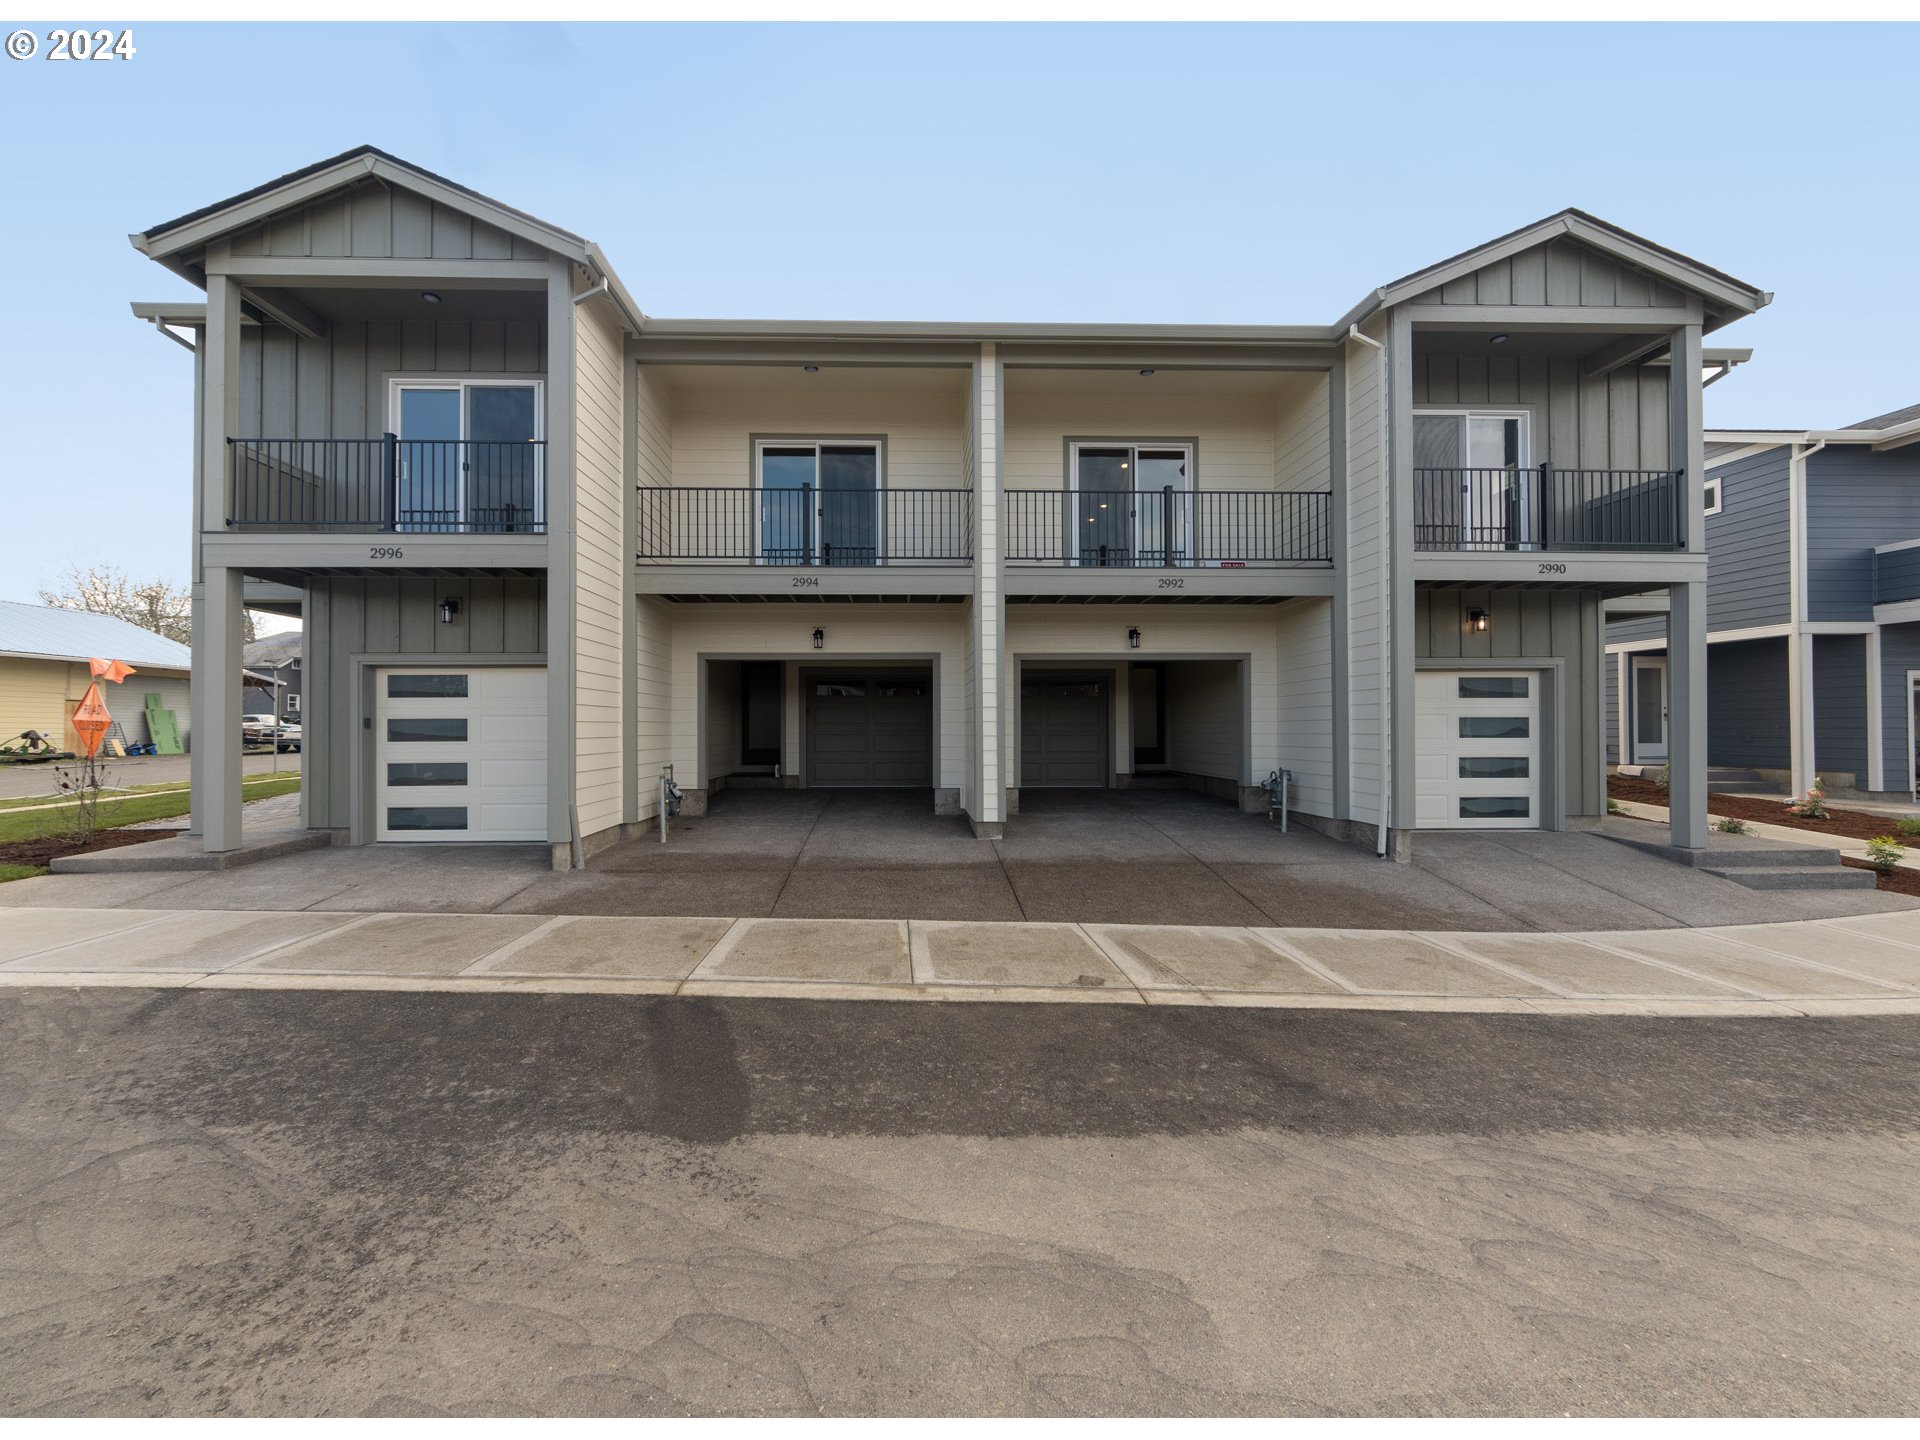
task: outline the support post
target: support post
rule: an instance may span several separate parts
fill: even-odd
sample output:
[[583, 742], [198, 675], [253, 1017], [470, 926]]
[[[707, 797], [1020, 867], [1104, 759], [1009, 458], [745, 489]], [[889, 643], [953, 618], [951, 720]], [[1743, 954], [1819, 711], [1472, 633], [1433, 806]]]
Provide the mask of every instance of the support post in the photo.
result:
[[985, 342], [974, 365], [971, 402], [976, 524], [974, 602], [972, 607], [974, 674], [972, 727], [975, 735], [975, 803], [970, 816], [976, 835], [999, 835], [1006, 821], [1006, 785], [1004, 773], [1004, 740], [1001, 724], [1005, 644], [1000, 531], [1000, 455], [1003, 379], [996, 345]]
[[1669, 777], [1670, 839], [1674, 845], [1697, 850], [1707, 845], [1708, 825], [1707, 796], [1706, 585], [1703, 581], [1670, 585], [1670, 609], [1668, 619], [1669, 716]]
[[1814, 698], [1814, 651], [1816, 636], [1797, 625], [1788, 636], [1789, 746], [1790, 784], [1794, 796], [1803, 795], [1817, 776]]
[[239, 849], [242, 841], [242, 801], [243, 741], [241, 725], [244, 623], [242, 571], [226, 567], [208, 567], [204, 573], [200, 624], [196, 638], [201, 642], [193, 655], [194, 689], [204, 691], [199, 728], [190, 739], [199, 761], [193, 781], [198, 791], [204, 850], [213, 853]]

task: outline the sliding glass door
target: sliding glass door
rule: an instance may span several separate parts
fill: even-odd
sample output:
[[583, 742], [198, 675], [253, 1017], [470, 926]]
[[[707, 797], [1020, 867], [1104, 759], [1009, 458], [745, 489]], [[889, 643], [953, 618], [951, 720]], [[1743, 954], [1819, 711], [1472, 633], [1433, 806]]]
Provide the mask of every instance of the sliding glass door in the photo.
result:
[[540, 388], [538, 383], [424, 379], [392, 381], [392, 427], [399, 439], [394, 478], [394, 528], [407, 533], [537, 531], [544, 521], [540, 476]]
[[1071, 455], [1072, 501], [1069, 514], [1076, 533], [1069, 538], [1068, 554], [1087, 566], [1160, 566], [1181, 564], [1190, 557], [1192, 448], [1182, 445], [1075, 443]]
[[766, 564], [875, 565], [881, 560], [880, 492], [882, 479], [878, 442], [770, 441], [761, 443], [757, 450], [759, 558]]

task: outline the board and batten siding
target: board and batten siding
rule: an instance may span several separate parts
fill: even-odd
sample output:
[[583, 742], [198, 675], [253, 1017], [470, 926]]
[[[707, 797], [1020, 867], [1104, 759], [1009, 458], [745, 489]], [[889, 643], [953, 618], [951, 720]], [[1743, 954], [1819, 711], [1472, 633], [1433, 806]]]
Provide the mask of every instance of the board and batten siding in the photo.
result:
[[[1283, 746], [1279, 725], [1279, 648], [1277, 640], [1277, 607], [1263, 605], [1187, 607], [1139, 605], [1079, 606], [1012, 604], [1007, 607], [1007, 654], [1027, 671], [1156, 660], [1187, 662], [1199, 658], [1246, 660], [1251, 733], [1240, 759], [1224, 777], [1243, 785], [1256, 783], [1282, 761]], [[1177, 665], [1168, 672], [1169, 744], [1177, 749], [1178, 690], [1190, 665]], [[1003, 751], [1008, 776], [1019, 775], [1019, 736], [1009, 706]], [[1236, 735], [1241, 727], [1238, 689], [1230, 702]], [[1141, 630], [1141, 648], [1130, 647], [1128, 630]], [[1131, 771], [1131, 757], [1121, 756], [1116, 768]]]
[[[1387, 528], [1386, 353], [1349, 339], [1346, 346], [1347, 406], [1346, 459], [1347, 559], [1343, 574], [1348, 597], [1349, 749], [1351, 818], [1377, 825], [1387, 776], [1383, 745], [1389, 683], [1386, 644], [1388, 620], [1383, 575], [1390, 561]], [[1384, 320], [1361, 328], [1378, 340], [1385, 336]]]
[[1715, 643], [1708, 646], [1708, 760], [1711, 765], [1743, 768], [1790, 769], [1788, 642], [1784, 636], [1752, 641]]
[[1782, 446], [1709, 471], [1721, 481], [1721, 511], [1704, 519], [1709, 568], [1707, 629], [1709, 633], [1789, 623], [1791, 509], [1788, 448]]
[[[308, 827], [348, 829], [352, 814], [352, 752], [359, 739], [353, 656], [398, 654], [431, 664], [439, 656], [492, 655], [539, 656], [545, 654], [546, 608], [543, 581], [537, 578], [479, 576], [438, 580], [315, 576], [308, 581], [303, 612], [305, 633], [302, 764]], [[447, 597], [462, 602], [453, 623], [440, 623], [439, 605]]]
[[1559, 235], [1513, 256], [1495, 261], [1417, 297], [1421, 302], [1468, 306], [1673, 307], [1685, 304], [1685, 294], [1670, 283], [1572, 238]]
[[1578, 357], [1548, 357], [1519, 354], [1425, 354], [1417, 338], [1412, 375], [1412, 404], [1416, 408], [1478, 406], [1527, 410], [1531, 417], [1529, 463], [1548, 461], [1559, 467], [1601, 469], [1666, 469], [1669, 463], [1668, 370], [1664, 367], [1629, 365], [1602, 377], [1582, 377]]
[[[856, 666], [862, 662], [926, 663], [935, 671], [938, 787], [960, 790], [965, 784], [968, 749], [963, 677], [966, 643], [962, 604], [871, 605], [684, 603], [671, 606], [669, 703], [671, 759], [681, 788], [699, 788], [710, 784], [704, 741], [710, 736], [702, 718], [710, 711], [710, 697], [702, 694], [701, 658], [785, 660], [786, 696], [782, 745], [783, 773], [805, 776], [798, 668]], [[823, 650], [813, 649], [812, 632], [817, 627], [826, 631]]]
[[[1605, 729], [1603, 714], [1601, 599], [1598, 592], [1573, 589], [1530, 592], [1518, 591], [1443, 590], [1422, 586], [1415, 595], [1415, 642], [1417, 660], [1513, 659], [1518, 669], [1528, 660], [1555, 659], [1562, 661], [1556, 699], [1558, 732], [1564, 739], [1559, 785], [1568, 817], [1593, 816], [1605, 813], [1604, 771]], [[1468, 629], [1468, 611], [1476, 607], [1488, 611], [1490, 624], [1484, 633]]]
[[1286, 603], [1278, 609], [1277, 767], [1293, 771], [1292, 807], [1304, 813], [1332, 818], [1334, 802], [1333, 688], [1334, 669], [1332, 600], [1324, 598], [1302, 598]]
[[376, 439], [395, 427], [397, 418], [389, 413], [389, 381], [392, 376], [477, 375], [539, 379], [547, 372], [545, 324], [539, 319], [455, 321], [335, 321], [322, 339], [308, 339], [277, 327], [248, 327], [242, 330], [239, 364], [240, 431], [243, 438], [286, 439]]
[[1274, 487], [1289, 491], [1325, 491], [1330, 489], [1330, 375], [1320, 374], [1283, 387], [1275, 424]]
[[304, 205], [286, 210], [230, 237], [231, 254], [247, 256], [479, 260], [546, 260], [549, 252], [536, 244], [407, 189], [368, 178]]
[[671, 484], [683, 487], [742, 487], [754, 484], [752, 445], [753, 436], [787, 436], [802, 439], [814, 436], [848, 435], [885, 436], [885, 486], [890, 489], [964, 489], [963, 436], [954, 393], [943, 390], [877, 390], [857, 391], [674, 385], [671, 396]]
[[1814, 621], [1861, 621], [1871, 619], [1875, 596], [1875, 546], [1920, 537], [1920, 446], [1880, 452], [1859, 445], [1831, 445], [1806, 459], [1806, 551], [1807, 619]]
[[[669, 604], [643, 595], [636, 600], [633, 666], [633, 681], [636, 691], [636, 733], [631, 739], [637, 750], [638, 816], [640, 820], [657, 820], [659, 811], [658, 784], [661, 770], [672, 761], [672, 622]], [[676, 775], [680, 784], [692, 783], [687, 775]]]
[[624, 807], [623, 722], [625, 685], [624, 590], [626, 586], [625, 509], [630, 500], [624, 468], [624, 332], [613, 304], [604, 297], [575, 306], [574, 527], [574, 797], [581, 836], [592, 836], [620, 825]]

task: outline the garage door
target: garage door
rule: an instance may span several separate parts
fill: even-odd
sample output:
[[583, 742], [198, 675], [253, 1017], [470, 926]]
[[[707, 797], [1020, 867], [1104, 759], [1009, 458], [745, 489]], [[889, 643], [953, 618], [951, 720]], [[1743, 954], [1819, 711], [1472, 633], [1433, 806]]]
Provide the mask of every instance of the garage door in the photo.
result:
[[380, 670], [376, 678], [376, 835], [382, 841], [521, 841], [546, 839], [546, 671], [538, 668], [473, 667], [410, 667]]
[[1421, 670], [1416, 678], [1416, 824], [1422, 828], [1537, 828], [1539, 824], [1540, 714], [1537, 673], [1523, 672]]
[[814, 672], [805, 683], [808, 698], [806, 779], [809, 787], [927, 787], [932, 785], [932, 672]]
[[1104, 674], [1071, 673], [1055, 675], [1023, 675], [1021, 687], [1021, 788], [1105, 787], [1109, 782], [1108, 765], [1109, 678]]

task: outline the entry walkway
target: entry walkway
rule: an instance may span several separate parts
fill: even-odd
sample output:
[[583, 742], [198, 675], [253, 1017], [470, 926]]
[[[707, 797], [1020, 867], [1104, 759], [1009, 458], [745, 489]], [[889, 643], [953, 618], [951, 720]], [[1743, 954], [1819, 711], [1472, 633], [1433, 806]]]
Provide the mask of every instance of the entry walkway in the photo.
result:
[[1023, 1001], [1658, 1015], [1920, 1014], [1920, 917], [1907, 913], [1769, 925], [1574, 934], [1538, 934], [877, 920], [553, 917], [518, 915], [28, 909], [0, 909], [0, 985], [559, 992], [864, 1000]]

